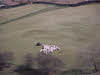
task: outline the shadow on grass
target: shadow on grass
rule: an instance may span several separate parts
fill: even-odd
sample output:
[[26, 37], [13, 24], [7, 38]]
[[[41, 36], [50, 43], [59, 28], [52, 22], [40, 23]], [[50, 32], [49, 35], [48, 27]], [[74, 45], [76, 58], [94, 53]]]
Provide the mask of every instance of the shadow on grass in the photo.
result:
[[10, 65], [14, 65], [12, 63], [14, 56], [13, 58], [13, 53], [11, 52], [0, 52], [0, 71], [3, 71], [4, 68], [8, 68], [12, 66]]
[[[78, 68], [74, 69], [71, 69], [63, 71], [62, 69], [64, 68], [64, 63], [57, 57], [51, 54], [49, 54], [39, 53], [37, 57], [33, 58], [31, 54], [27, 54], [25, 57], [25, 61], [24, 65], [17, 66], [17, 68], [13, 71], [16, 72], [20, 75], [90, 75], [96, 73], [94, 70], [88, 69], [76, 69]], [[33, 67], [36, 66], [36, 64], [33, 63], [36, 62], [37, 63], [37, 68]]]
[[[25, 56], [25, 60], [23, 65], [16, 66], [15, 70], [14, 68], [13, 71], [14, 72], [15, 72], [19, 74], [20, 75], [90, 75], [98, 72], [93, 71], [95, 70], [85, 69], [73, 69], [62, 71], [63, 67], [64, 69], [64, 64], [58, 57], [51, 54], [47, 54], [49, 55], [43, 53], [39, 53], [38, 56], [34, 57], [33, 57], [31, 53], [30, 53]], [[9, 64], [9, 61], [12, 61], [13, 57], [13, 56], [12, 52], [3, 52], [5, 53], [0, 53], [0, 70], [1, 72], [4, 68], [12, 66], [10, 62]], [[35, 61], [37, 64], [34, 64]], [[36, 66], [38, 67], [35, 67]]]
[[[17, 67], [14, 71], [18, 73], [20, 75], [58, 75], [60, 71], [64, 66], [64, 63], [57, 57], [51, 54], [47, 54], [49, 55], [42, 53], [38, 54], [38, 55], [35, 59], [30, 57], [33, 57], [28, 54], [25, 59], [25, 64], [23, 65], [17, 66]], [[36, 66], [35, 64], [34, 66], [34, 64], [35, 61], [37, 63], [37, 68], [33, 67]]]
[[81, 69], [70, 69], [72, 70], [64, 71], [60, 74], [62, 75], [85, 75], [83, 74]]
[[65, 8], [66, 7], [62, 7], [56, 6], [58, 7], [51, 7], [42, 9], [38, 11], [27, 14], [23, 16], [18, 17], [13, 19], [8, 20], [4, 22], [0, 23], [0, 25], [2, 25], [12, 22], [25, 18], [26, 18], [37, 15], [43, 13], [51, 11], [53, 11]]
[[97, 73], [93, 70], [85, 69], [87, 70], [79, 69], [71, 69], [69, 70], [68, 70], [61, 72], [61, 75], [94, 75], [92, 74]]
[[20, 75], [42, 75], [42, 74], [41, 70], [37, 69], [34, 69], [30, 67], [25, 65], [20, 65], [22, 66], [18, 66], [15, 71], [16, 72]]

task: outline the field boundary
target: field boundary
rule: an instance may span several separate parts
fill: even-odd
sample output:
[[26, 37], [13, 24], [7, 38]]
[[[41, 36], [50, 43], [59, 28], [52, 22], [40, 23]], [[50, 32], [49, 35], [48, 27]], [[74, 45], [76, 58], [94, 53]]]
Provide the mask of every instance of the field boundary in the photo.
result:
[[[47, 2], [41, 1], [32, 2], [32, 4], [46, 4], [59, 6], [65, 6], [74, 7], [87, 4], [94, 3], [100, 3], [100, 1], [99, 0], [97, 1], [84, 1], [73, 4], [63, 4], [51, 2]], [[23, 3], [15, 5], [7, 6], [0, 7], [0, 9], [11, 8], [22, 6], [29, 4], [27, 3]]]
[[0, 25], [2, 25], [12, 22], [25, 18], [26, 18], [37, 15], [43, 13], [56, 10], [66, 8], [64, 7], [48, 7], [50, 8], [46, 8], [36, 11], [37, 12], [32, 12], [22, 16], [8, 20], [0, 23]]

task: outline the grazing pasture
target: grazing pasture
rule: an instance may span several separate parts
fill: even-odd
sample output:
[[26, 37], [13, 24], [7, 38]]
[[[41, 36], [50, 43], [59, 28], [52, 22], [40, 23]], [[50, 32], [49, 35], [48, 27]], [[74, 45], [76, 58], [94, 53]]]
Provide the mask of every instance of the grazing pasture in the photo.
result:
[[14, 8], [4, 9], [0, 10], [0, 51], [10, 51], [14, 52], [16, 59], [15, 57], [14, 63], [18, 65], [18, 64], [22, 64], [24, 61], [24, 55], [28, 53], [32, 53], [35, 57], [37, 55], [40, 49], [40, 47], [36, 47], [35, 44], [38, 42], [40, 42], [44, 44], [54, 44], [60, 47], [63, 51], [64, 52], [60, 53], [56, 51], [53, 54], [60, 58], [65, 64], [65, 68], [69, 69], [72, 68], [80, 68], [82, 64], [81, 59], [77, 56], [80, 51], [87, 51], [87, 47], [90, 46], [95, 43], [100, 41], [100, 4], [92, 4], [76, 7], [69, 7], [65, 6], [59, 7], [61, 6], [56, 6], [44, 4], [34, 4], [32, 5], [27, 5], [19, 7]]

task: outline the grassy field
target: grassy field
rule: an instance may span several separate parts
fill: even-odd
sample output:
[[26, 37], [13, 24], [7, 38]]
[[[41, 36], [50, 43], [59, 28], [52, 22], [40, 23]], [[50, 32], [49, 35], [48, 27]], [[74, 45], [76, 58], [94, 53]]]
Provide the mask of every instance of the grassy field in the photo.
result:
[[53, 53], [57, 56], [66, 64], [65, 68], [79, 68], [81, 65], [81, 61], [77, 55], [80, 51], [87, 51], [86, 49], [87, 47], [92, 45], [93, 44], [97, 41], [100, 41], [100, 4], [93, 4], [76, 7], [63, 7], [48, 5], [39, 4], [35, 4], [33, 5], [28, 5], [20, 7], [13, 8], [0, 10], [0, 51], [13, 51], [15, 55], [16, 59], [14, 61], [15, 64], [19, 64], [23, 63], [24, 58], [23, 60], [25, 54], [30, 53], [31, 53], [35, 56], [36, 56], [40, 49], [40, 47], [35, 47], [35, 44], [40, 41], [41, 42], [45, 44], [55, 44], [59, 46], [63, 51], [62, 55], [57, 52]]

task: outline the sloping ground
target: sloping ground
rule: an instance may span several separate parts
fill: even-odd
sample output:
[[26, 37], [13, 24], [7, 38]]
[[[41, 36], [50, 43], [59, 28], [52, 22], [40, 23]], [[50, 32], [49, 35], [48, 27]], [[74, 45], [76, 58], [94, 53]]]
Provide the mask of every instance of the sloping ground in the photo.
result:
[[[29, 5], [16, 8], [9, 9], [5, 9], [1, 11], [0, 10], [0, 15], [3, 18], [0, 17], [2, 19], [2, 23], [0, 19], [0, 51], [4, 51], [9, 50], [14, 52], [16, 57], [14, 64], [19, 64], [23, 63], [23, 56], [27, 53], [31, 53], [35, 56], [39, 52], [40, 48], [34, 46], [39, 41], [45, 44], [55, 44], [59, 46], [63, 51], [62, 55], [57, 52], [53, 53], [57, 56], [66, 64], [65, 68], [77, 68], [81, 66], [81, 58], [80, 61], [78, 56], [77, 58], [77, 52], [81, 51], [82, 50], [86, 51], [84, 49], [91, 45], [96, 41], [100, 41], [100, 4], [93, 4], [77, 7], [72, 8], [70, 7], [60, 7], [47, 5], [37, 4], [33, 5]], [[57, 10], [54, 10], [55, 9]], [[5, 22], [7, 23], [4, 23]], [[2, 24], [3, 23], [5, 24]]]
[[22, 3], [31, 2], [50, 2], [54, 3], [67, 4], [80, 3], [78, 2], [86, 1], [84, 0], [22, 0], [24, 1], [18, 0], [13, 1], [15, 0], [3, 0], [3, 3], [10, 5], [16, 5], [16, 3], [20, 3], [18, 4]]
[[[92, 1], [94, 2], [97, 1], [99, 2], [99, 0], [3, 0], [2, 3], [8, 6], [17, 6], [22, 5], [28, 3], [42, 3], [49, 4], [53, 4], [57, 5], [55, 4], [60, 5], [68, 5], [69, 4], [71, 6], [78, 6], [82, 4], [85, 4]], [[77, 5], [74, 5], [75, 4]]]

